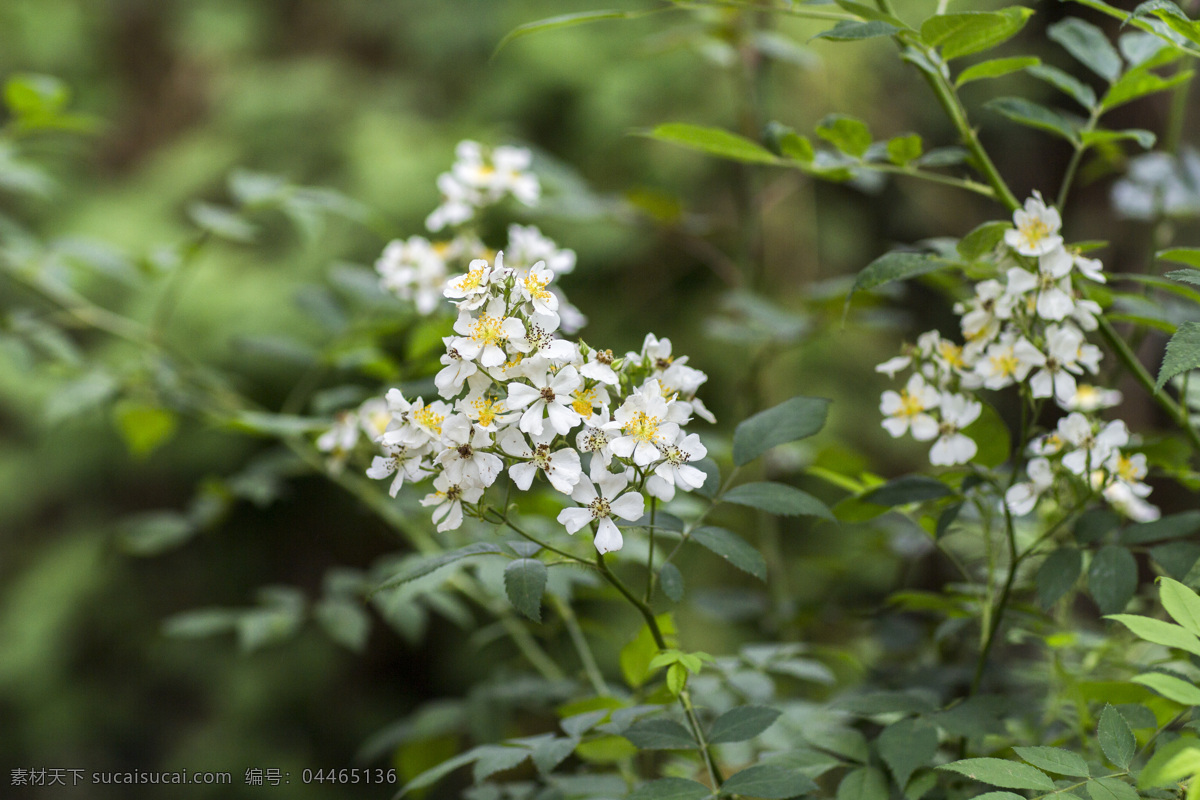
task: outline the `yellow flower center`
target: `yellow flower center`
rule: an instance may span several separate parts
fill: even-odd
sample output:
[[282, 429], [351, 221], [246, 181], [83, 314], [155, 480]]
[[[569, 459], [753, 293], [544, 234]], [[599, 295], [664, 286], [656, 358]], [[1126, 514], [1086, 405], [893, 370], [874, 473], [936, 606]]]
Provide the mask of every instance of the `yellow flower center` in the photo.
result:
[[1117, 473], [1119, 478], [1128, 482], [1134, 482], [1140, 479], [1141, 476], [1140, 471], [1131, 459], [1123, 455], [1119, 455], [1117, 465]]
[[574, 411], [583, 416], [590, 416], [596, 400], [596, 392], [594, 388], [588, 389], [582, 388], [572, 393], [574, 399], [571, 405]]
[[465, 292], [480, 288], [483, 284], [485, 268], [477, 268], [470, 271], [458, 278], [453, 284], [455, 290], [461, 292]]
[[1020, 362], [1011, 351], [999, 355], [990, 357], [990, 362], [995, 373], [1001, 376], [1013, 376], [1020, 365]]
[[526, 290], [532, 299], [541, 300], [545, 300], [550, 296], [550, 292], [546, 288], [552, 276], [547, 275], [542, 279], [530, 272], [524, 279], [524, 285]]
[[504, 401], [485, 398], [477, 398], [472, 403], [472, 407], [478, 421], [481, 426], [490, 426], [498, 414], [504, 411]]
[[451, 248], [453, 244], [453, 240], [446, 240], [433, 243], [432, 246], [433, 251], [440, 257], [444, 258]]
[[636, 412], [630, 422], [623, 426], [623, 432], [639, 441], [651, 443], [656, 439], [660, 422], [659, 418], [650, 416], [644, 412]]
[[507, 340], [508, 336], [502, 329], [503, 318], [483, 314], [473, 323], [471, 336], [474, 340], [485, 346], [497, 345]]
[[953, 367], [960, 368], [964, 366], [964, 362], [962, 356], [962, 347], [950, 342], [943, 341], [938, 344], [939, 353], [943, 359]]
[[1039, 218], [1033, 217], [1019, 227], [1020, 232], [1030, 244], [1036, 244], [1049, 235], [1049, 227]]
[[444, 415], [438, 415], [430, 406], [424, 406], [413, 414], [414, 418], [418, 424], [432, 431], [437, 435], [441, 436], [441, 427], [444, 419]]
[[901, 390], [900, 395], [901, 404], [897, 416], [906, 417], [912, 417], [925, 411], [925, 407], [919, 398], [910, 394], [905, 390]]

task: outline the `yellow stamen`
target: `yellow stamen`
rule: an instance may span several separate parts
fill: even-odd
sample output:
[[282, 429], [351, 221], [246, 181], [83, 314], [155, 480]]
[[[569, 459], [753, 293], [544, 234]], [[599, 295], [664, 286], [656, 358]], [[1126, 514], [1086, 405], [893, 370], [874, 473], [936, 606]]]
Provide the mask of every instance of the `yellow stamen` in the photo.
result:
[[472, 338], [485, 346], [496, 345], [507, 340], [508, 336], [502, 329], [503, 318], [483, 314], [475, 321], [472, 327]]
[[640, 441], [651, 443], [656, 439], [660, 421], [658, 417], [652, 417], [643, 412], [636, 412], [632, 420], [623, 427], [623, 432]]
[[413, 414], [414, 418], [418, 424], [429, 429], [440, 436], [444, 415], [438, 415], [430, 406], [424, 406]]

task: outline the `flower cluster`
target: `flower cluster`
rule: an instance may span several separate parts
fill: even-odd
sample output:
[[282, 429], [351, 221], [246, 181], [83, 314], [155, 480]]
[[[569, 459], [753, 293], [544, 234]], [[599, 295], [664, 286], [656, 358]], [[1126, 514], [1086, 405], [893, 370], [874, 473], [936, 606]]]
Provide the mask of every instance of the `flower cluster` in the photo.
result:
[[[484, 493], [506, 473], [515, 488], [526, 492], [540, 475], [551, 488], [579, 504], [562, 510], [557, 519], [570, 534], [591, 525], [599, 552], [619, 550], [624, 540], [615, 520], [638, 520], [644, 513], [647, 495], [665, 501], [704, 485], [705, 473], [691, 464], [707, 454], [698, 436], [683, 429], [695, 416], [714, 421], [695, 393], [708, 377], [673, 354], [671, 341], [648, 334], [641, 350], [620, 356], [560, 336], [575, 331], [584, 320], [559, 291], [555, 279], [575, 267], [575, 253], [560, 249], [534, 227], [510, 226], [506, 250], [492, 253], [473, 234], [462, 229], [453, 240], [435, 244], [421, 237], [390, 243], [376, 266], [386, 288], [413, 300], [421, 313], [432, 313], [444, 296], [458, 313], [435, 379], [439, 400], [409, 399], [397, 388], [386, 393], [387, 425], [374, 438], [382, 449], [366, 474], [373, 479], [390, 479], [393, 497], [404, 484], [432, 477], [434, 491], [423, 499], [440, 531], [458, 528], [467, 514], [490, 519], [506, 512], [488, 506]], [[471, 220], [478, 209], [511, 194], [527, 204], [538, 200], [537, 178], [527, 172], [528, 151], [496, 147], [487, 160], [478, 144], [460, 144], [455, 168], [438, 180], [446, 199], [426, 223], [432, 231]], [[450, 272], [454, 260], [466, 261], [465, 271]]]
[[[488, 153], [477, 142], [463, 141], [456, 149], [457, 160], [450, 171], [440, 175], [437, 182], [443, 197], [442, 204], [425, 220], [431, 234], [452, 227], [454, 236], [434, 241], [419, 235], [391, 241], [375, 264], [383, 289], [414, 304], [419, 314], [429, 315], [443, 309], [443, 292], [450, 281], [460, 279], [474, 260], [493, 260], [497, 251], [489, 249], [471, 226], [478, 212], [511, 196], [528, 206], [536, 206], [542, 194], [537, 176], [529, 170], [532, 159], [530, 150], [500, 145]], [[539, 262], [556, 275], [566, 274], [575, 268], [576, 254], [572, 250], [560, 248], [536, 227], [511, 224], [507, 231], [507, 243], [500, 249], [507, 254], [507, 267], [527, 271]], [[587, 319], [554, 288], [549, 289], [558, 297], [561, 329], [569, 333], [582, 329]]]
[[975, 284], [972, 298], [954, 305], [961, 322], [962, 345], [933, 331], [923, 333], [905, 353], [875, 368], [891, 377], [912, 366], [913, 372], [902, 391], [885, 390], [880, 403], [884, 428], [895, 438], [910, 432], [917, 441], [935, 441], [929, 454], [932, 465], [947, 466], [966, 463], [976, 456], [977, 444], [962, 431], [979, 418], [983, 408], [975, 393], [979, 389], [998, 390], [1018, 384], [1032, 401], [1052, 401], [1068, 413], [1055, 432], [1035, 439], [1030, 446], [1029, 481], [1013, 485], [1006, 499], [1013, 513], [1028, 513], [1059, 476], [1074, 475], [1128, 516], [1140, 520], [1157, 518], [1158, 510], [1144, 501], [1150, 490], [1141, 480], [1146, 475], [1145, 456], [1122, 454], [1130, 436], [1123, 422], [1101, 423], [1095, 412], [1120, 403], [1120, 393], [1083, 383], [1084, 376], [1097, 374], [1102, 352], [1084, 334], [1097, 328], [1101, 306], [1081, 295], [1075, 281], [1105, 282], [1102, 263], [1064, 245], [1060, 214], [1036, 193], [1013, 216], [1014, 227], [1004, 232], [1002, 244], [997, 244], [996, 275]]

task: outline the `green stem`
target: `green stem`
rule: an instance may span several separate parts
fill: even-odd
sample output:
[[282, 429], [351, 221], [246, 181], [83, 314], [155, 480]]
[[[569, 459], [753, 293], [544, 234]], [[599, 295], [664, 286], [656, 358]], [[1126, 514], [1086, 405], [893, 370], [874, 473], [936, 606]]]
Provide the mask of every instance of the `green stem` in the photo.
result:
[[991, 616], [986, 636], [977, 661], [968, 696], [974, 696], [978, 692], [990, 653], [1000, 629], [1018, 569], [1019, 561], [1016, 548], [1015, 531], [1011, 514], [1006, 502], [1002, 499], [1005, 521], [1005, 529], [1009, 554], [1009, 569], [999, 599]]
[[594, 692], [599, 696], [610, 696], [611, 694], [577, 619], [570, 605], [557, 595], [551, 594], [552, 603], [562, 619]]
[[1189, 414], [1184, 406], [1176, 402], [1166, 393], [1157, 389], [1155, 381], [1133, 352], [1128, 343], [1116, 333], [1108, 319], [1101, 317], [1098, 320], [1100, 333], [1129, 372], [1150, 395], [1171, 417], [1184, 433], [1195, 452], [1200, 455], [1200, 434], [1190, 423]]
[[1080, 143], [1076, 145], [1063, 177], [1057, 197], [1055, 205], [1060, 214], [1064, 213], [1065, 204], [1076, 172], [1084, 154], [1088, 148], [1082, 142], [1082, 135], [1092, 131], [1097, 123], [1101, 112], [1098, 106], [1092, 112], [1086, 124], [1080, 133], [1081, 139]]

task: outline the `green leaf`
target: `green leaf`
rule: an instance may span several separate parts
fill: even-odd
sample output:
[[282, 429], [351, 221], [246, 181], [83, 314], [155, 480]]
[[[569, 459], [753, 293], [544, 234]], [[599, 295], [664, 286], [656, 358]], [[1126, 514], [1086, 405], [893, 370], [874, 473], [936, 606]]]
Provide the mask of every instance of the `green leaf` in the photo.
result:
[[921, 156], [923, 152], [922, 138], [916, 134], [908, 134], [894, 137], [887, 142], [887, 150], [888, 156], [892, 163], [903, 168]]
[[1148, 95], [1169, 89], [1191, 79], [1193, 71], [1179, 71], [1166, 78], [1144, 69], [1138, 69], [1129, 72], [1112, 85], [1101, 101], [1101, 107], [1105, 111]]
[[706, 786], [698, 782], [682, 778], [669, 777], [655, 780], [641, 785], [636, 788], [628, 795], [627, 800], [702, 800], [712, 795], [712, 791]]
[[513, 768], [522, 763], [531, 755], [531, 751], [525, 748], [496, 745], [485, 745], [477, 748], [477, 755], [473, 768], [473, 779], [476, 784], [496, 773]]
[[897, 478], [867, 492], [859, 499], [864, 502], [887, 507], [903, 505], [937, 499], [954, 494], [953, 490], [937, 479], [921, 475], [909, 475]]
[[679, 603], [684, 594], [685, 586], [682, 574], [675, 564], [668, 562], [663, 564], [659, 572], [658, 580], [663, 593], [674, 603]]
[[1123, 68], [1121, 57], [1105, 35], [1099, 28], [1076, 17], [1069, 17], [1047, 27], [1047, 36], [1062, 46], [1077, 60], [1110, 83], [1116, 82]]
[[997, 78], [1025, 69], [1039, 65], [1041, 61], [1037, 57], [1024, 56], [989, 60], [971, 66], [961, 72], [955, 83], [955, 87], [959, 88], [967, 83], [979, 80]]
[[333, 641], [354, 652], [362, 652], [367, 644], [371, 626], [370, 617], [361, 604], [345, 598], [328, 597], [321, 600], [314, 608], [314, 615], [318, 623]]
[[974, 796], [971, 800], [1025, 800], [1025, 798], [1012, 792], [1000, 791], [994, 791]]
[[1156, 541], [1189, 537], [1200, 531], [1200, 509], [1172, 514], [1150, 522], [1130, 525], [1121, 532], [1120, 540], [1122, 544], [1133, 545]]
[[678, 697], [686, 686], [688, 674], [685, 666], [680, 663], [675, 663], [668, 668], [666, 678], [666, 685], [671, 694]]
[[1200, 285], [1200, 270], [1194, 269], [1187, 269], [1185, 270], [1177, 270], [1166, 273], [1165, 277], [1181, 282], [1196, 285]]
[[908, 27], [903, 21], [891, 14], [881, 11], [877, 8], [850, 0], [835, 0], [838, 6], [847, 11], [866, 20], [879, 20], [900, 28]]
[[834, 518], [831, 511], [818, 499], [792, 486], [773, 482], [757, 482], [735, 486], [719, 498], [724, 501], [752, 507], [774, 514], [786, 516], [804, 515], [820, 517], [832, 521]]
[[934, 707], [927, 697], [911, 691], [877, 691], [859, 695], [841, 698], [836, 703], [837, 707], [855, 714], [871, 716], [881, 714], [897, 713], [908, 714], [925, 714], [934, 711]]
[[922, 39], [929, 45], [940, 47], [943, 58], [948, 61], [963, 56], [987, 50], [997, 46], [1012, 37], [1023, 28], [1034, 10], [1022, 7], [1010, 7], [997, 12], [967, 12], [936, 15], [926, 20], [922, 25], [920, 31]]
[[769, 800], [786, 800], [817, 789], [817, 784], [809, 777], [799, 770], [771, 764], [761, 764], [746, 768], [730, 776], [721, 786], [722, 793], [732, 794]]
[[1036, 577], [1039, 602], [1043, 609], [1048, 609], [1060, 600], [1076, 583], [1082, 571], [1083, 558], [1081, 551], [1073, 548], [1061, 548], [1051, 553], [1040, 565]]
[[256, 228], [233, 210], [203, 202], [197, 202], [188, 207], [188, 215], [197, 226], [216, 237], [239, 243], [252, 243], [256, 236]]
[[822, 429], [826, 421], [830, 401], [826, 399], [798, 396], [754, 415], [740, 423], [735, 430], [733, 441], [733, 459], [736, 466], [743, 466], [775, 446], [814, 435]]
[[[619, 662], [623, 676], [631, 688], [637, 688], [644, 684], [651, 672], [649, 665], [660, 650], [648, 626], [643, 625], [636, 637], [623, 647], [619, 654]], [[670, 645], [676, 634], [675, 623], [670, 613], [663, 613], [655, 617], [661, 632]]]
[[729, 562], [733, 566], [753, 576], [765, 581], [767, 577], [766, 563], [761, 553], [735, 533], [719, 527], [705, 526], [692, 531], [690, 539]]
[[269, 436], [293, 436], [324, 431], [330, 427], [329, 419], [251, 411], [243, 411], [228, 423], [230, 428], [247, 433]]
[[1152, 149], [1157, 141], [1156, 135], [1151, 131], [1140, 129], [1109, 130], [1104, 129], [1095, 129], [1081, 132], [1081, 141], [1083, 145], [1090, 147], [1094, 145], [1127, 140], [1133, 140], [1144, 149]]
[[235, 610], [218, 609], [202, 609], [175, 614], [164, 621], [162, 630], [165, 636], [181, 638], [200, 638], [228, 632], [235, 628], [238, 614]]
[[178, 417], [172, 412], [156, 405], [147, 405], [132, 401], [123, 401], [116, 404], [113, 411], [116, 426], [131, 454], [138, 458], [144, 458], [171, 438], [178, 427]]
[[1200, 248], [1176, 248], [1167, 250], [1159, 251], [1155, 254], [1156, 259], [1165, 260], [1188, 265], [1195, 268], [1200, 269]]
[[1138, 775], [1138, 787], [1142, 789], [1169, 786], [1183, 780], [1200, 774], [1200, 740], [1190, 737], [1181, 737], [1166, 744], [1157, 747], [1155, 753]]
[[474, 748], [449, 759], [436, 766], [421, 773], [406, 784], [396, 797], [397, 799], [409, 793], [432, 785], [453, 771], [476, 760], [479, 756], [479, 748]]
[[855, 41], [886, 36], [891, 36], [898, 33], [900, 29], [885, 22], [876, 20], [863, 22], [843, 20], [839, 22], [832, 28], [815, 35], [812, 39], [826, 39], [832, 41]]
[[1035, 747], [1015, 747], [1014, 750], [1019, 757], [1036, 767], [1050, 773], [1078, 777], [1089, 777], [1090, 773], [1086, 761], [1079, 755], [1066, 749], [1054, 747], [1037, 746]]
[[1139, 800], [1139, 795], [1133, 787], [1117, 778], [1110, 777], [1090, 780], [1087, 783], [1087, 790], [1092, 800]]
[[3, 95], [5, 103], [14, 114], [20, 117], [52, 114], [65, 108], [70, 99], [70, 89], [65, 83], [54, 76], [27, 73], [14, 75], [5, 82]]
[[1147, 641], [1169, 647], [1185, 650], [1200, 656], [1200, 639], [1181, 626], [1152, 618], [1135, 615], [1117, 614], [1106, 617], [1123, 624], [1137, 636]]
[[1126, 548], [1115, 545], [1106, 545], [1094, 555], [1088, 573], [1088, 591], [1099, 607], [1103, 615], [1119, 613], [1131, 599], [1137, 587], [1137, 567], [1136, 560]]
[[742, 162], [775, 164], [779, 163], [779, 159], [767, 149], [748, 139], [725, 130], [681, 123], [666, 123], [658, 126], [646, 135], [654, 139], [678, 145], [724, 158]]
[[845, 775], [839, 785], [836, 796], [836, 800], [887, 800], [889, 796], [886, 776], [879, 769], [872, 767], [862, 767], [851, 771]]
[[497, 53], [513, 40], [535, 33], [611, 19], [625, 19], [635, 15], [630, 12], [615, 10], [597, 10], [559, 15], [521, 25], [511, 31], [502, 38], [493, 53]]
[[1055, 786], [1046, 774], [1035, 768], [1021, 763], [995, 758], [973, 758], [958, 761], [937, 767], [937, 769], [953, 771], [980, 782], [1004, 788], [1019, 789], [1027, 789], [1048, 792], [1054, 791]]
[[658, 718], [637, 721], [621, 734], [640, 749], [685, 749], [696, 748], [697, 744], [689, 731], [682, 725], [674, 720], [663, 718]]
[[876, 743], [880, 756], [892, 772], [898, 786], [904, 787], [916, 769], [930, 764], [938, 749], [938, 736], [936, 727], [923, 720], [908, 718], [891, 724], [880, 733]]
[[1160, 390], [1168, 380], [1180, 374], [1200, 367], [1200, 322], [1183, 322], [1168, 342], [1156, 384], [1156, 391]]
[[973, 261], [993, 252], [996, 247], [1003, 239], [1006, 231], [1011, 230], [1012, 226], [1009, 222], [1001, 221], [993, 221], [979, 225], [960, 240], [956, 247], [957, 251], [962, 258]]
[[928, 254], [900, 251], [891, 251], [876, 259], [860, 271], [846, 299], [846, 305], [848, 309], [852, 297], [857, 292], [874, 288], [898, 280], [904, 280], [951, 266], [952, 262]]
[[125, 551], [138, 556], [154, 556], [179, 547], [192, 539], [198, 531], [197, 526], [184, 515], [171, 511], [141, 513], [129, 518], [122, 523], [118, 542]]
[[407, 567], [394, 576], [375, 588], [374, 592], [398, 586], [429, 574], [452, 563], [474, 556], [501, 553], [501, 546], [492, 543], [478, 542], [435, 556], [422, 557], [414, 564]]
[[992, 100], [985, 104], [986, 107], [1019, 124], [1043, 130], [1057, 135], [1074, 144], [1079, 143], [1079, 137], [1075, 129], [1065, 117], [1048, 108], [1019, 97], [1000, 97]]
[[1038, 65], [1027, 70], [1029, 74], [1053, 86], [1069, 96], [1090, 112], [1098, 102], [1095, 91], [1088, 85], [1058, 68], [1048, 65]]
[[1200, 687], [1179, 678], [1161, 673], [1148, 673], [1132, 678], [1132, 681], [1143, 685], [1176, 702], [1186, 705], [1193, 706], [1200, 705]]
[[1150, 556], [1169, 577], [1176, 579], [1183, 579], [1187, 576], [1191, 569], [1200, 559], [1200, 544], [1189, 542], [1171, 542], [1150, 548]]
[[1163, 605], [1170, 616], [1184, 628], [1194, 634], [1200, 637], [1200, 596], [1179, 581], [1164, 577], [1160, 579], [1160, 598]]
[[714, 721], [707, 740], [712, 744], [747, 741], [762, 733], [775, 722], [781, 712], [773, 707], [751, 705], [733, 708], [720, 716]]
[[505, 591], [512, 606], [525, 617], [537, 622], [541, 622], [541, 601], [548, 577], [546, 565], [541, 561], [531, 558], [520, 558], [509, 563], [504, 570], [504, 579]]
[[861, 159], [871, 145], [872, 137], [867, 125], [859, 119], [840, 114], [831, 114], [821, 120], [815, 130], [816, 135], [831, 143], [840, 151], [856, 159]]

